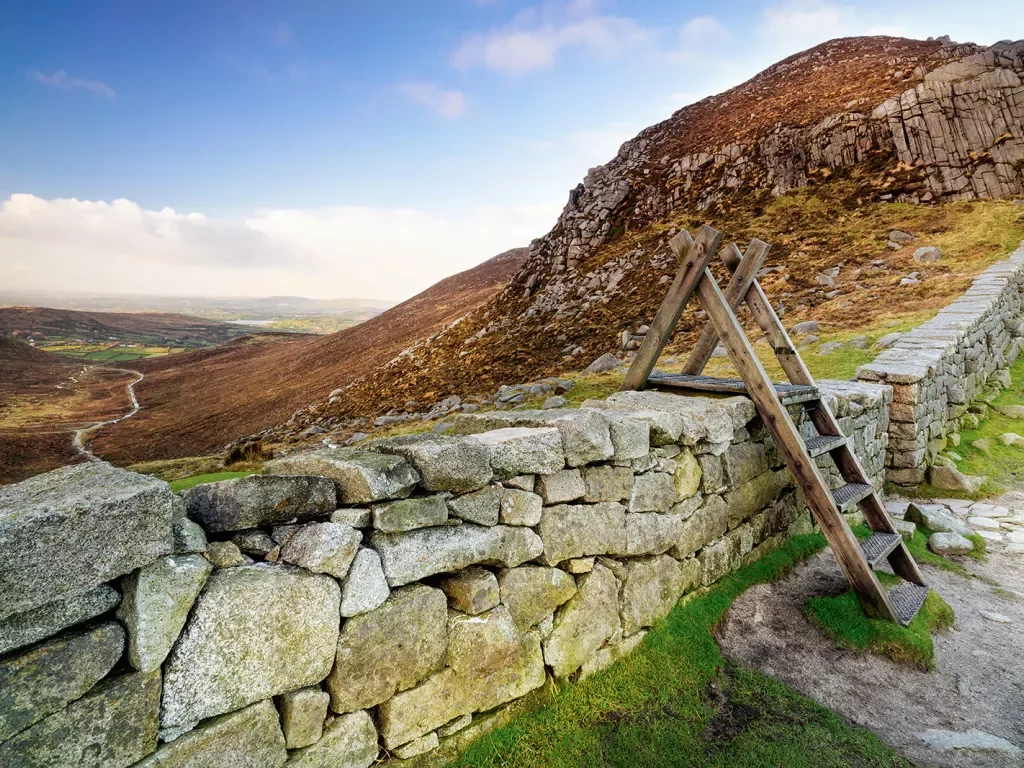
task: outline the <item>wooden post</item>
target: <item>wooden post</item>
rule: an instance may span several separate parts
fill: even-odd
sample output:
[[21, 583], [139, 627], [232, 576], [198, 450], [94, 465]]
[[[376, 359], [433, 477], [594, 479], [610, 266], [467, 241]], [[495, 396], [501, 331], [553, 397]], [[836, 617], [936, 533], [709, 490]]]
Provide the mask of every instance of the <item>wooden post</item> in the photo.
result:
[[711, 258], [718, 249], [722, 234], [705, 224], [698, 232], [696, 239], [692, 239], [684, 230], [671, 240], [670, 246], [680, 260], [681, 264], [673, 282], [635, 358], [620, 387], [620, 391], [633, 391], [645, 388], [649, 377], [674, 330], [685, 307], [702, 277]]

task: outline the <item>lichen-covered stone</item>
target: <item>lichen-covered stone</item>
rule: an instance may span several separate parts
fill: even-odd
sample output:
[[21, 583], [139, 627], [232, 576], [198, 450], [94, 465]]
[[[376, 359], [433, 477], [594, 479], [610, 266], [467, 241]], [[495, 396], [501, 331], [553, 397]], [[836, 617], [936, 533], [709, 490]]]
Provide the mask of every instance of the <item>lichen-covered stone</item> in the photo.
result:
[[385, 574], [391, 587], [410, 583], [438, 573], [454, 572], [475, 564], [494, 565], [512, 567], [540, 556], [543, 546], [541, 539], [530, 528], [503, 526], [485, 527], [469, 524], [459, 526], [430, 528], [393, 534], [375, 532], [370, 545], [380, 554]]
[[342, 713], [370, 708], [388, 699], [398, 691], [409, 688], [444, 666], [447, 646], [447, 601], [442, 591], [422, 585], [412, 585], [394, 591], [381, 607], [346, 621], [338, 639], [335, 662], [325, 685], [331, 696], [331, 710]]
[[676, 502], [676, 491], [672, 475], [660, 472], [650, 472], [635, 477], [629, 504], [629, 511], [634, 513], [645, 512], [668, 512]]
[[445, 524], [448, 517], [448, 507], [444, 496], [431, 496], [406, 499], [372, 507], [373, 527], [378, 530], [392, 533]]
[[193, 603], [205, 584], [213, 567], [203, 556], [194, 554], [171, 556], [161, 558], [127, 576], [122, 582], [123, 596], [117, 615], [129, 630], [128, 658], [134, 668], [144, 673], [159, 669], [181, 632]]
[[569, 502], [580, 498], [587, 492], [579, 469], [574, 468], [559, 471], [549, 475], [542, 475], [537, 478], [536, 489], [542, 498], [544, 504], [556, 504]]
[[404, 498], [410, 495], [420, 479], [419, 475], [407, 461], [399, 456], [384, 454], [353, 448], [323, 448], [312, 451], [299, 453], [269, 462], [264, 467], [264, 473], [271, 475], [313, 475], [327, 477], [335, 483], [340, 502], [347, 505], [365, 504], [390, 499]]
[[379, 556], [374, 550], [367, 548], [360, 548], [342, 584], [340, 610], [342, 617], [349, 618], [375, 609], [384, 603], [390, 593]]
[[0, 745], [0, 765], [11, 768], [82, 768], [87, 765], [120, 768], [130, 767], [157, 748], [157, 721], [160, 699], [160, 673], [133, 673], [103, 680], [81, 697]]
[[490, 454], [491, 465], [496, 479], [502, 480], [524, 474], [550, 474], [565, 467], [565, 457], [559, 432], [553, 428], [532, 429], [528, 428], [507, 428], [473, 435], [471, 439], [487, 448]]
[[675, 559], [666, 555], [635, 560], [628, 560], [623, 564], [619, 606], [623, 634], [629, 636], [643, 628], [649, 627], [669, 613], [681, 596], [686, 585], [683, 569]]
[[[174, 553], [179, 554], [204, 553], [207, 548], [207, 538], [205, 532], [201, 526], [185, 517], [177, 517], [172, 522], [173, 548]], [[180, 503], [180, 497], [176, 497]]]
[[238, 547], [234, 542], [226, 541], [218, 541], [209, 544], [205, 553], [207, 559], [215, 566], [222, 569], [237, 567], [251, 563], [252, 559], [242, 553]]
[[792, 482], [789, 474], [785, 469], [774, 472], [765, 472], [744, 483], [725, 496], [725, 502], [728, 509], [728, 528], [733, 528], [757, 512], [771, 504], [778, 496], [780, 492]]
[[448, 500], [448, 506], [454, 516], [468, 522], [486, 526], [493, 526], [499, 523], [499, 494], [497, 489], [493, 487], [487, 487], [481, 490], [456, 497]]
[[765, 448], [762, 444], [753, 442], [749, 440], [732, 445], [722, 456], [723, 467], [730, 490], [734, 490], [769, 471]]
[[171, 527], [173, 495], [165, 481], [123, 470], [102, 462], [89, 462], [45, 473], [16, 484], [0, 487], [0, 614], [0, 620], [57, 600], [73, 597], [130, 572], [173, 550]]
[[4, 654], [54, 635], [66, 628], [88, 620], [115, 608], [121, 599], [119, 593], [108, 585], [102, 585], [85, 593], [46, 604], [27, 612], [14, 615], [0, 622], [0, 654]]
[[633, 491], [634, 478], [633, 471], [628, 467], [619, 467], [603, 465], [583, 468], [584, 490], [584, 501], [589, 503], [600, 502], [617, 502], [629, 499]]
[[451, 609], [472, 615], [480, 614], [496, 606], [500, 601], [498, 580], [491, 571], [480, 567], [471, 567], [459, 573], [440, 579], [439, 584], [447, 597]]
[[702, 470], [699, 461], [688, 449], [675, 456], [676, 468], [673, 477], [676, 493], [676, 501], [683, 501], [696, 495], [701, 488]]
[[938, 489], [959, 491], [969, 493], [975, 493], [984, 483], [987, 477], [966, 475], [951, 467], [934, 465], [929, 467], [928, 474], [929, 483]]
[[631, 418], [630, 414], [613, 411], [602, 411], [609, 424], [611, 440], [614, 448], [614, 452], [611, 458], [618, 461], [626, 461], [646, 456], [650, 449], [651, 442], [650, 438], [651, 428], [650, 424], [644, 420]]
[[453, 612], [449, 618], [448, 627], [448, 666], [458, 674], [466, 677], [481, 676], [499, 669], [518, 654], [522, 641], [522, 635], [506, 606], [500, 605], [477, 616]]
[[953, 532], [935, 532], [929, 537], [927, 545], [930, 550], [935, 553], [941, 555], [958, 554], [967, 554], [973, 551], [974, 547], [973, 542], [961, 534]]
[[280, 696], [277, 701], [277, 707], [280, 714], [281, 725], [287, 749], [295, 749], [309, 746], [321, 739], [330, 698], [328, 693], [316, 686], [288, 692]]
[[950, 532], [965, 535], [973, 532], [966, 524], [937, 505], [920, 504], [912, 502], [908, 506], [905, 513], [906, 520], [935, 532]]
[[335, 579], [284, 566], [260, 564], [213, 572], [165, 666], [161, 729], [168, 734], [180, 733], [205, 718], [238, 709], [256, 701], [319, 682], [329, 674], [335, 655], [340, 622], [340, 590]]
[[330, 522], [339, 523], [355, 528], [366, 528], [372, 526], [372, 515], [370, 509], [366, 508], [339, 508], [332, 513], [330, 517]]
[[505, 525], [533, 527], [539, 523], [542, 511], [543, 501], [540, 495], [527, 491], [503, 488], [499, 496], [500, 502], [499, 506], [500, 522]]
[[563, 604], [576, 593], [576, 585], [571, 576], [557, 568], [524, 565], [502, 571], [498, 580], [502, 603], [508, 608], [513, 619], [520, 630], [525, 631], [553, 613], [557, 607]]
[[204, 721], [193, 730], [168, 743], [162, 744], [158, 750], [132, 768], [281, 768], [288, 759], [285, 741], [273, 703], [267, 699], [239, 710]]
[[324, 522], [305, 525], [296, 530], [283, 544], [281, 550], [281, 559], [315, 573], [326, 573], [339, 579], [344, 579], [358, 551], [362, 536], [360, 531], [339, 523]]
[[669, 551], [679, 540], [684, 528], [684, 517], [674, 514], [630, 513], [625, 516], [626, 546], [622, 554], [633, 556], [659, 554]]
[[572, 674], [610, 638], [621, 632], [618, 603], [618, 589], [615, 576], [609, 569], [598, 563], [591, 572], [580, 577], [577, 592], [556, 612], [553, 632], [544, 642], [543, 651], [545, 663], [551, 667], [554, 675], [561, 678]]
[[[431, 751], [439, 746], [439, 740], [437, 731], [433, 731], [428, 734], [392, 750], [392, 754], [397, 758], [401, 760], [405, 760], [425, 754]], [[556, 398], [563, 400], [565, 398]]]
[[383, 743], [390, 749], [407, 743], [467, 713], [487, 711], [525, 695], [545, 683], [545, 674], [539, 639], [534, 632], [528, 632], [523, 638], [518, 653], [506, 658], [505, 664], [488, 673], [473, 675], [460, 674], [450, 667], [444, 669], [415, 688], [398, 694], [378, 707], [378, 716]]
[[275, 543], [269, 534], [262, 530], [256, 529], [241, 531], [233, 536], [231, 540], [239, 549], [242, 553], [261, 560], [275, 547]]
[[0, 662], [0, 742], [8, 739], [83, 695], [112, 669], [122, 654], [126, 634], [116, 622], [106, 622], [91, 629], [72, 633], [50, 640]]
[[556, 565], [563, 560], [593, 555], [622, 553], [626, 550], [625, 509], [621, 504], [611, 502], [589, 505], [560, 505], [544, 508], [538, 530], [543, 546], [542, 562], [549, 565]]
[[250, 476], [197, 485], [183, 493], [189, 517], [202, 525], [207, 532], [235, 531], [329, 515], [337, 506], [335, 489], [330, 481], [322, 477], [304, 476], [272, 476], [250, 475]]
[[478, 442], [461, 437], [434, 435], [410, 435], [374, 441], [367, 446], [370, 450], [400, 455], [405, 459], [420, 473], [422, 485], [427, 491], [449, 491], [455, 493], [465, 493], [485, 487], [493, 477], [488, 450]]
[[323, 737], [315, 745], [293, 752], [287, 764], [293, 768], [367, 768], [376, 760], [378, 752], [377, 732], [371, 718], [366, 711], [358, 711], [338, 717], [325, 728]]
[[[599, 410], [561, 409], [557, 410], [530, 410], [499, 412], [457, 417], [455, 424], [456, 431], [465, 434], [521, 428], [554, 428], [558, 430], [566, 464], [573, 467], [610, 458], [614, 453], [609, 424]], [[551, 474], [549, 470], [543, 474]]]
[[679, 539], [669, 554], [678, 559], [685, 559], [709, 543], [724, 535], [727, 530], [730, 511], [721, 496], [709, 496], [704, 501], [703, 505], [681, 524]]

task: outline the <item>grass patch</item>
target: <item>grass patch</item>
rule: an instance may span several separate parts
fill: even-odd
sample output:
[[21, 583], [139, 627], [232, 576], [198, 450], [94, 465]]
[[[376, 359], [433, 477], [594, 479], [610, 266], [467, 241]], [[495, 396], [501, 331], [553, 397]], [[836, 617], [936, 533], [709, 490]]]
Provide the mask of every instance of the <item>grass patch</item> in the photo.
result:
[[170, 482], [171, 489], [176, 493], [186, 490], [201, 484], [243, 477], [254, 474], [254, 471], [223, 471], [182, 478]]
[[[1020, 357], [1010, 368], [1011, 386], [1000, 393], [992, 402], [986, 416], [976, 429], [961, 431], [961, 445], [954, 450], [964, 458], [956, 463], [959, 470], [967, 474], [987, 476], [990, 480], [982, 490], [997, 491], [1006, 485], [1014, 485], [1024, 481], [1024, 447], [1003, 445], [997, 437], [1005, 433], [1024, 434], [1024, 421], [1007, 417], [997, 412], [996, 407], [1014, 405], [1024, 405], [1024, 357]], [[988, 444], [987, 451], [974, 446], [978, 440], [986, 440]]]
[[666, 619], [653, 627], [639, 648], [609, 669], [577, 684], [568, 685], [545, 708], [520, 716], [474, 743], [452, 766], [482, 768], [576, 768], [580, 766], [750, 766], [906, 766], [910, 765], [871, 733], [843, 723], [839, 717], [760, 673], [727, 665], [711, 632], [735, 598], [752, 585], [781, 578], [797, 563], [825, 547], [823, 535], [790, 537], [780, 549], [719, 581], [711, 589], [677, 605]]
[[[862, 652], [869, 652], [888, 657], [898, 662], [927, 671], [934, 669], [934, 646], [931, 633], [952, 627], [955, 617], [953, 610], [934, 589], [930, 592], [917, 616], [907, 627], [887, 621], [866, 617], [855, 593], [851, 590], [837, 596], [812, 597], [805, 602], [804, 611], [812, 619], [817, 622], [838, 645]], [[897, 577], [878, 572], [879, 579], [888, 584], [898, 581]]]

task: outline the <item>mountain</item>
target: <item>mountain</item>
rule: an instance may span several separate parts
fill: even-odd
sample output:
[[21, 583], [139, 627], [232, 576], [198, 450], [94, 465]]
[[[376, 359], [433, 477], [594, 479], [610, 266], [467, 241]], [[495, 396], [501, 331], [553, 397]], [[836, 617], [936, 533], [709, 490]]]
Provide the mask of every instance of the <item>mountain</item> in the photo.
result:
[[254, 332], [243, 327], [181, 314], [153, 313], [87, 312], [44, 307], [0, 306], [0, 335], [36, 340], [53, 339], [71, 339], [94, 340], [101, 343], [113, 340], [144, 344], [184, 346], [202, 346], [218, 344]]
[[[735, 88], [681, 109], [624, 144], [609, 164], [592, 169], [574, 190], [553, 229], [531, 245], [528, 259], [497, 296], [430, 341], [416, 346], [348, 386], [333, 403], [319, 403], [266, 438], [284, 441], [309, 425], [342, 423], [352, 417], [386, 413], [410, 400], [431, 402], [452, 394], [488, 394], [500, 386], [579, 369], [603, 352], [621, 352], [620, 337], [651, 321], [675, 267], [667, 242], [678, 229], [710, 223], [741, 245], [756, 236], [774, 245], [762, 283], [788, 320], [821, 316], [845, 327], [856, 328], [889, 311], [927, 310], [945, 304], [1019, 233], [1010, 208], [961, 201], [987, 201], [1024, 194], [1024, 41], [984, 46], [884, 37], [836, 39], [786, 59]], [[893, 251], [887, 247], [888, 231], [906, 227], [926, 240], [948, 241], [955, 257], [923, 267], [912, 258], [913, 248]], [[915, 281], [894, 308], [892, 290], [912, 271], [928, 279]], [[980, 222], [998, 215], [1006, 225], [994, 239]], [[688, 313], [676, 338], [681, 345], [692, 338], [693, 314]]]
[[407, 347], [430, 336], [493, 297], [522, 265], [528, 249], [517, 247], [470, 269], [445, 279], [412, 298], [355, 327], [322, 337], [296, 337], [285, 334], [262, 334], [216, 347], [133, 363], [147, 378], [135, 389], [144, 409], [134, 418], [103, 429], [92, 442], [97, 454], [119, 463], [207, 454], [221, 450], [226, 443], [289, 419], [295, 410], [309, 403], [326, 400], [332, 391], [368, 374]]

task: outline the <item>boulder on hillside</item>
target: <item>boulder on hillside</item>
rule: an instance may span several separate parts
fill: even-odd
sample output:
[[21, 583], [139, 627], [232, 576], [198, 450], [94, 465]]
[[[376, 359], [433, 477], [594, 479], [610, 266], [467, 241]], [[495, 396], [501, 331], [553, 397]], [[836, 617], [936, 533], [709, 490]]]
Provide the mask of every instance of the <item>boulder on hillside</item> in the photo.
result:
[[941, 251], [938, 247], [932, 246], [918, 248], [913, 255], [913, 259], [918, 262], [926, 263], [939, 261], [942, 257]]
[[953, 467], [933, 465], [929, 467], [928, 474], [929, 483], [935, 487], [944, 490], [953, 490], [974, 493], [982, 486], [987, 478], [982, 476], [972, 476], [963, 474]]
[[117, 468], [103, 462], [88, 462], [38, 475], [15, 485], [0, 486], [0, 620], [54, 601], [77, 596], [127, 573], [173, 551], [172, 522], [173, 494], [165, 481]]
[[619, 367], [619, 361], [610, 353], [605, 353], [591, 363], [583, 372], [585, 374], [594, 374], [601, 373], [613, 370]]
[[949, 532], [938, 532], [932, 534], [928, 540], [928, 549], [939, 555], [958, 554], [967, 554], [973, 551], [974, 545], [971, 541], [959, 533]]
[[813, 321], [805, 321], [794, 325], [791, 329], [791, 333], [796, 334], [805, 334], [818, 332], [820, 329], [818, 322], [811, 320]]

